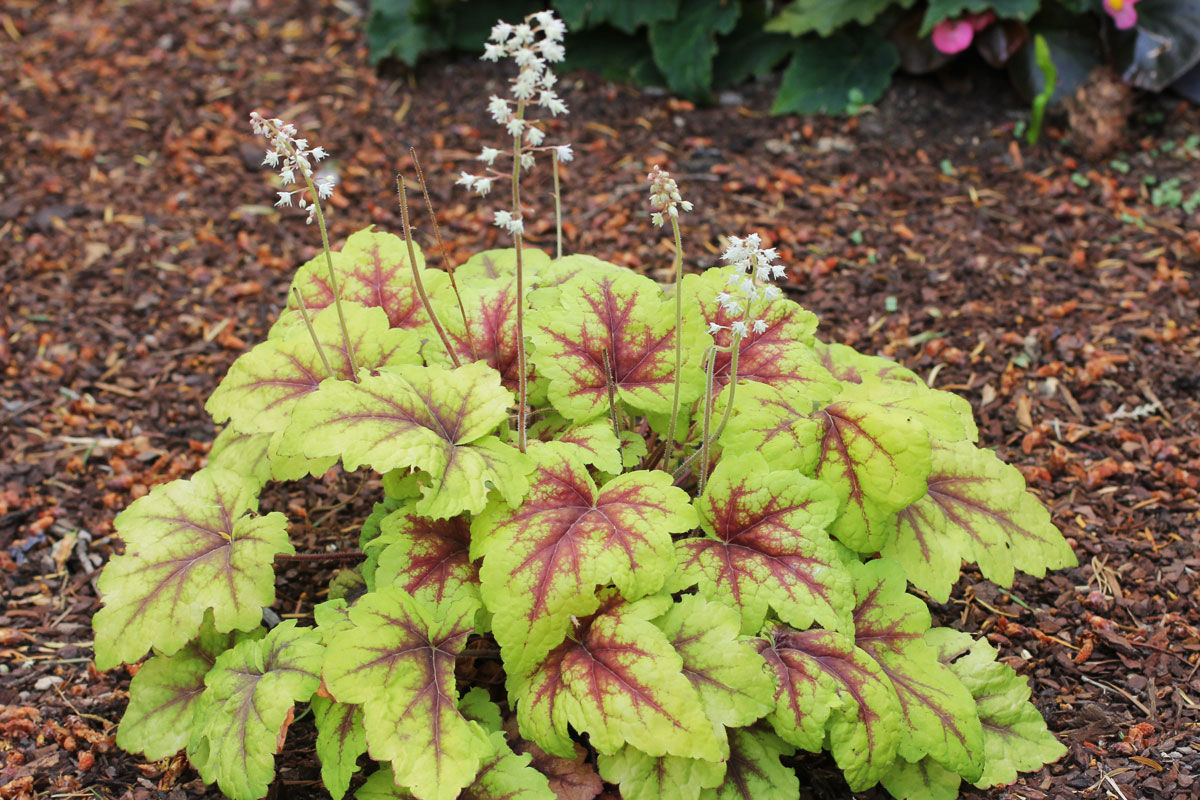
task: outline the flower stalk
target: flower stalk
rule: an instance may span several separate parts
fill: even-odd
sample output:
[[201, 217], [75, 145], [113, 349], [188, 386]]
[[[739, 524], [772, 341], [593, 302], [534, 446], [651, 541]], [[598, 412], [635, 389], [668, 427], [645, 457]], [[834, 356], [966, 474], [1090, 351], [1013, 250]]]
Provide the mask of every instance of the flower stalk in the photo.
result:
[[410, 225], [406, 192], [402, 176], [397, 175], [396, 180], [401, 210], [402, 224], [415, 286], [423, 306], [442, 342], [452, 363], [455, 368], [460, 367], [461, 363], [428, 297], [415, 256], [415, 251], [412, 240], [412, 231]]

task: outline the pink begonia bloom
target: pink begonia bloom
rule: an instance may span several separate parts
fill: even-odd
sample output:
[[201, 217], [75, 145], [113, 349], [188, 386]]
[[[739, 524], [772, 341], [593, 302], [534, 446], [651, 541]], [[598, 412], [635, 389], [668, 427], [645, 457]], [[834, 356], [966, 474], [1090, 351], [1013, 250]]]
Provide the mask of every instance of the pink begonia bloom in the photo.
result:
[[1140, 0], [1103, 0], [1102, 4], [1105, 11], [1112, 17], [1117, 28], [1123, 30], [1136, 26], [1138, 16], [1134, 6]]
[[[980, 32], [995, 21], [994, 12], [988, 11], [980, 14], [968, 14], [956, 20], [944, 20], [935, 26], [932, 33], [932, 40], [935, 47], [940, 51], [946, 54], [955, 54], [966, 50], [972, 42], [975, 33]], [[1119, 3], [1124, 0], [1114, 0]]]

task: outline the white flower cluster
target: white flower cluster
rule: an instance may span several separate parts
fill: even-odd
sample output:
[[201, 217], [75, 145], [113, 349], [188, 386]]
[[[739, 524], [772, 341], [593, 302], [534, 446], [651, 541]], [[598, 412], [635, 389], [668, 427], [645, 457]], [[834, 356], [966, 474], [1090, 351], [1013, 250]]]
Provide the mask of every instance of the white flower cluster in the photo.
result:
[[[492, 28], [489, 42], [485, 44], [484, 60], [496, 62], [511, 57], [519, 68], [517, 77], [511, 80], [511, 98], [491, 95], [487, 112], [515, 139], [514, 154], [523, 169], [528, 170], [536, 164], [535, 152], [554, 152], [558, 162], [569, 162], [575, 157], [570, 144], [553, 146], [544, 145], [545, 133], [536, 120], [526, 118], [526, 108], [539, 105], [555, 117], [569, 113], [567, 107], [554, 90], [557, 78], [548, 65], [564, 60], [565, 50], [562, 41], [567, 26], [551, 11], [541, 11], [526, 18], [524, 22], [516, 25], [501, 21]], [[504, 151], [484, 146], [477, 160], [484, 162], [493, 174], [481, 176], [462, 170], [456, 183], [481, 196], [488, 194], [500, 174], [491, 168]], [[508, 211], [496, 211], [493, 223], [514, 235], [524, 232], [520, 216]]]
[[320, 146], [309, 148], [307, 138], [296, 138], [297, 126], [277, 118], [268, 119], [253, 111], [249, 117], [254, 133], [268, 139], [271, 146], [264, 158], [263, 165], [278, 169], [281, 180], [285, 186], [300, 184], [302, 188], [278, 192], [276, 207], [293, 205], [292, 196], [299, 195], [298, 206], [302, 209], [308, 209], [307, 223], [311, 224], [316, 217], [318, 201], [331, 197], [336, 183], [332, 177], [319, 178], [313, 184], [318, 197], [304, 196], [305, 187], [313, 180], [313, 163], [328, 157], [328, 153]]
[[762, 240], [758, 234], [751, 234], [744, 238], [730, 237], [730, 245], [723, 254], [721, 259], [737, 269], [728, 276], [726, 288], [717, 294], [715, 300], [729, 318], [733, 318], [728, 326], [710, 322], [709, 332], [714, 335], [718, 330], [729, 329], [738, 337], [745, 338], [751, 331], [755, 334], [763, 334], [768, 327], [764, 318], [749, 319], [750, 313], [755, 304], [762, 300], [761, 310], [782, 295], [782, 291], [770, 282], [786, 275], [786, 266], [772, 263], [778, 258], [775, 248], [761, 248]]
[[651, 185], [650, 204], [652, 212], [651, 219], [656, 226], [663, 227], [665, 220], [664, 215], [677, 219], [680, 208], [689, 213], [693, 208], [693, 204], [689, 201], [682, 200], [675, 180], [671, 177], [670, 173], [662, 170], [656, 164], [647, 177]]

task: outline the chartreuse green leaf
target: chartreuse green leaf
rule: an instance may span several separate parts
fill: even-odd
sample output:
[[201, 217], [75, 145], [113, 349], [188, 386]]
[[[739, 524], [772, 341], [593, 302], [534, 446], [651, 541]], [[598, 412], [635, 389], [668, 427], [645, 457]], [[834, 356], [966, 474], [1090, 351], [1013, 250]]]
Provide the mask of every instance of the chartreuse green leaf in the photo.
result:
[[158, 655], [146, 661], [133, 677], [130, 686], [130, 702], [118, 727], [116, 742], [125, 751], [142, 753], [150, 762], [166, 758], [187, 746], [196, 709], [205, 687], [204, 680], [219, 655], [244, 640], [261, 638], [266, 629], [259, 628], [248, 633], [238, 632], [220, 633], [214, 629], [211, 611], [206, 613], [199, 636], [173, 655]]
[[[575, 422], [585, 422], [609, 414], [609, 384], [611, 379], [618, 400], [642, 412], [669, 413], [674, 387], [675, 316], [674, 303], [666, 299], [660, 286], [648, 278], [632, 273], [589, 272], [563, 285], [556, 305], [536, 308], [527, 321], [535, 349], [531, 357], [540, 374], [549, 378], [549, 399], [557, 411]], [[681, 402], [688, 405], [699, 396], [703, 381], [700, 367], [701, 353], [710, 341], [697, 317], [685, 315], [683, 331], [684, 367]]]
[[735, 398], [733, 414], [720, 439], [721, 448], [732, 453], [759, 452], [775, 469], [795, 469], [810, 476], [815, 474], [820, 451], [819, 425], [813, 416], [817, 403], [811, 398], [793, 389], [782, 389], [764, 383], [748, 382], [738, 388]]
[[[837, 391], [837, 383], [821, 365], [812, 347], [817, 321], [815, 315], [789, 299], [780, 296], [760, 311], [757, 305], [752, 313], [768, 325], [763, 333], [752, 333], [739, 344], [738, 381], [757, 381], [781, 388], [789, 388], [803, 394], [817, 398], [832, 396]], [[686, 318], [701, 319], [706, 326], [713, 322], [725, 327], [715, 335], [716, 344], [725, 349], [732, 344], [732, 335], [728, 328], [733, 319], [716, 301], [716, 296], [726, 288], [727, 280], [734, 268], [710, 268], [703, 273], [685, 275], [683, 285]], [[716, 359], [714, 375], [718, 385], [725, 386], [730, 380], [731, 352], [719, 352]]]
[[882, 553], [903, 565], [912, 583], [944, 603], [959, 575], [962, 559], [977, 562], [985, 577], [1005, 587], [1012, 584], [1015, 566], [1040, 577], [1050, 568], [1060, 568], [1077, 564], [1074, 554], [1039, 501], [1025, 490], [1025, 480], [1016, 468], [1004, 463], [989, 450], [974, 447], [968, 442], [934, 442], [932, 469], [927, 479], [926, 495], [898, 513], [898, 533], [884, 544]]
[[814, 348], [818, 355], [823, 366], [839, 381], [843, 383], [877, 385], [881, 383], [904, 383], [925, 385], [917, 374], [897, 362], [878, 356], [862, 353], [851, 347], [835, 342], [826, 343], [818, 339], [814, 341]]
[[955, 394], [928, 388], [925, 384], [894, 380], [881, 383], [868, 381], [861, 384], [845, 383], [836, 399], [870, 401], [882, 407], [904, 414], [922, 426], [933, 439], [949, 442], [966, 441], [973, 442], [979, 437], [969, 402]]
[[847, 635], [818, 629], [798, 632], [779, 624], [769, 623], [757, 647], [777, 676], [775, 710], [766, 718], [777, 733], [789, 743], [809, 751], [818, 751], [825, 742], [853, 791], [860, 791], [878, 782], [896, 758], [901, 733], [899, 701], [891, 683], [878, 664]]
[[356, 383], [329, 380], [297, 406], [286, 434], [286, 447], [311, 457], [340, 456], [347, 471], [366, 465], [381, 473], [401, 468], [418, 468], [431, 475], [432, 485], [424, 487], [415, 512], [434, 518], [448, 518], [465, 511], [478, 514], [486, 504], [489, 491], [493, 486], [509, 504], [515, 505], [529, 487], [525, 477], [532, 465], [526, 457], [489, 434], [507, 419], [507, 411], [513, 401], [511, 394], [500, 385], [500, 374], [478, 361], [453, 370], [405, 365], [374, 375], [365, 375]]
[[[405, 240], [393, 234], [374, 231], [369, 227], [351, 235], [340, 251], [332, 253], [332, 262], [343, 307], [349, 302], [384, 309], [391, 327], [410, 329], [432, 328], [414, 281]], [[311, 313], [334, 305], [334, 292], [330, 283], [326, 255], [322, 253], [300, 267], [292, 283], [293, 290], [299, 290], [307, 309]], [[420, 247], [414, 242], [413, 247], [424, 287], [430, 296], [439, 292], [449, 281], [444, 272], [424, 267], [425, 260]], [[276, 325], [292, 329], [299, 314], [299, 306], [293, 291], [289, 291], [287, 309]]]
[[211, 447], [206, 465], [211, 468], [227, 469], [253, 479], [262, 487], [272, 478], [272, 469], [267, 450], [272, 437], [270, 433], [240, 433], [232, 426], [226, 426], [217, 436]]
[[595, 467], [603, 473], [618, 474], [622, 471], [623, 445], [632, 444], [636, 441], [642, 444], [644, 456], [645, 440], [638, 435], [628, 442], [618, 439], [610, 420], [605, 418], [574, 426], [560, 415], [550, 414], [530, 427], [528, 436], [543, 441], [555, 441], [567, 443], [575, 448], [574, 452], [580, 461]]
[[815, 31], [822, 36], [828, 36], [852, 22], [867, 25], [889, 8], [896, 6], [907, 8], [912, 6], [915, 0], [842, 0], [833, 4], [826, 0], [793, 0], [765, 25], [765, 30], [799, 36]]
[[655, 757], [627, 745], [613, 755], [600, 755], [597, 760], [600, 774], [606, 782], [619, 785], [622, 800], [698, 800], [703, 790], [719, 786], [725, 778], [725, 763], [673, 756]]
[[341, 800], [348, 789], [353, 774], [358, 771], [357, 760], [367, 749], [362, 709], [358, 706], [337, 702], [331, 699], [319, 696], [312, 699], [312, 707], [318, 732], [316, 750], [321, 766], [322, 783], [335, 800]]
[[569, 445], [533, 442], [527, 452], [538, 464], [531, 478], [532, 489], [520, 506], [512, 510], [494, 501], [472, 524], [472, 555], [485, 557], [480, 571], [484, 604], [494, 613], [493, 634], [501, 646], [507, 670], [523, 672], [540, 660], [568, 634], [572, 616], [586, 616], [597, 609], [596, 586], [614, 582], [626, 598], [633, 599], [658, 591], [675, 564], [671, 535], [692, 529], [697, 521], [686, 492], [673, 486], [670, 475], [661, 471], [634, 471], [615, 478], [598, 488]]
[[296, 627], [294, 619], [282, 623], [261, 639], [243, 641], [218, 657], [205, 679], [206, 689], [199, 702], [188, 750], [189, 758], [206, 783], [216, 782], [223, 793], [234, 800], [255, 800], [264, 796], [275, 775], [273, 755], [281, 748], [291, 719], [294, 702], [307, 702], [318, 688], [324, 649], [315, 630]]
[[[465, 262], [454, 269], [454, 276], [461, 289], [470, 285], [489, 284], [503, 278], [505, 283], [515, 278], [516, 266], [516, 248], [506, 248], [482, 251], [473, 255]], [[532, 285], [537, 282], [539, 277], [551, 265], [551, 259], [543, 250], [532, 248], [522, 248], [522, 268], [524, 279]]]
[[[461, 309], [452, 291], [446, 290], [437, 299], [437, 307], [443, 327], [452, 346], [461, 363], [468, 363], [481, 360], [501, 374], [503, 385], [511, 391], [517, 391], [519, 384], [516, 327], [516, 279], [510, 276], [492, 281], [469, 282], [456, 275], [462, 304]], [[444, 346], [439, 342], [437, 347], [428, 347], [425, 352], [429, 362], [449, 366], [450, 362]], [[527, 364], [527, 378], [532, 378], [532, 364]]]
[[478, 594], [478, 569], [469, 559], [470, 537], [470, 520], [461, 515], [447, 520], [433, 520], [416, 513], [414, 502], [407, 502], [381, 520], [379, 537], [372, 542], [372, 549], [379, 551], [373, 579], [376, 587], [397, 586], [417, 598], [437, 606], [461, 592]]
[[535, 308], [547, 308], [556, 306], [561, 296], [561, 288], [570, 281], [584, 275], [595, 277], [618, 277], [629, 273], [629, 269], [587, 254], [574, 254], [553, 260], [550, 265], [540, 271], [528, 296], [529, 303]]
[[521, 733], [552, 754], [569, 757], [574, 753], [567, 725], [588, 734], [591, 745], [601, 754], [613, 754], [627, 744], [652, 756], [671, 755], [717, 761], [724, 757], [723, 747], [703, 709], [699, 694], [683, 672], [683, 661], [659, 628], [649, 621], [669, 608], [670, 598], [652, 597], [628, 604], [614, 592], [605, 591], [599, 612], [576, 622], [572, 637], [562, 642], [530, 673], [509, 672], [509, 692], [516, 702]]
[[955, 800], [959, 797], [960, 776], [946, 769], [928, 756], [915, 763], [911, 763], [902, 758], [897, 759], [888, 773], [882, 777], [881, 782], [885, 789], [897, 800]]
[[945, 628], [935, 628], [926, 633], [926, 640], [967, 688], [977, 703], [977, 711], [983, 726], [984, 746], [984, 768], [974, 785], [983, 788], [1008, 784], [1016, 780], [1018, 772], [1033, 771], [1062, 757], [1067, 750], [1048, 729], [1039, 711], [1030, 701], [1031, 691], [1026, 679], [1006, 664], [997, 661], [998, 651], [982, 639], [974, 640], [967, 634]]
[[673, 592], [696, 584], [704, 597], [722, 600], [741, 610], [743, 632], [757, 632], [771, 607], [781, 619], [803, 629], [815, 622], [833, 630], [849, 630], [853, 592], [851, 580], [825, 530], [836, 514], [836, 499], [831, 489], [793, 470], [771, 470], [762, 455], [752, 452], [722, 458], [695, 504], [706, 536], [681, 540], [676, 543], [679, 565], [668, 586]]
[[749, 728], [735, 728], [729, 730], [730, 755], [726, 765], [725, 779], [718, 787], [706, 789], [700, 793], [700, 800], [761, 800], [765, 798], [778, 798], [782, 800], [799, 797], [799, 781], [795, 770], [782, 764], [779, 758], [794, 755], [795, 749], [762, 725]]
[[493, 701], [487, 691], [480, 687], [473, 687], [462, 696], [459, 702], [459, 708], [464, 717], [479, 722], [489, 734], [503, 729], [503, 720], [499, 706]]
[[974, 782], [982, 773], [984, 761], [983, 734], [979, 716], [969, 691], [950, 669], [939, 661], [937, 651], [926, 643], [924, 637], [930, 626], [930, 614], [924, 602], [907, 592], [903, 570], [894, 561], [879, 559], [855, 567], [855, 593], [857, 602], [854, 616], [856, 645], [873, 658], [891, 681], [900, 702], [902, 733], [898, 752], [906, 761], [915, 762], [928, 755], [945, 768]]
[[481, 765], [492, 754], [485, 730], [459, 713], [453, 661], [472, 631], [479, 600], [463, 594], [436, 607], [392, 586], [364, 596], [348, 611], [353, 627], [333, 635], [324, 667], [324, 682], [338, 702], [362, 705], [369, 756], [378, 761], [390, 761], [397, 783], [422, 800], [451, 800], [473, 781]]
[[[706, 713], [724, 739], [723, 727], [745, 727], [774, 709], [774, 687], [764, 661], [749, 642], [738, 638], [742, 620], [735, 608], [695, 595], [686, 595], [665, 614], [654, 621], [683, 660], [683, 673], [697, 690]], [[617, 754], [600, 756], [598, 762], [602, 774], [608, 782], [621, 783], [622, 795], [626, 800], [697, 800], [702, 789], [719, 786], [724, 776], [724, 764], [669, 755], [656, 758], [626, 745]]]
[[[486, 741], [491, 750], [473, 780], [458, 797], [462, 800], [555, 800], [556, 794], [551, 789], [546, 776], [529, 765], [531, 755], [515, 755], [508, 746], [502, 732], [492, 732]], [[380, 770], [376, 771], [356, 793], [356, 800], [392, 800], [396, 798], [421, 797], [398, 787], [392, 768], [385, 764]]]
[[262, 608], [274, 602], [273, 556], [294, 553], [286, 532], [287, 519], [279, 512], [256, 516], [258, 481], [227, 470], [210, 468], [199, 471], [191, 478], [157, 486], [122, 512], [115, 520], [116, 531], [126, 544], [125, 554], [111, 558], [97, 584], [105, 606], [94, 616], [96, 663], [101, 670], [140, 659], [151, 646], [170, 656], [198, 635], [206, 610], [212, 609], [216, 631], [253, 630], [262, 622]]
[[[299, 326], [283, 336], [262, 342], [236, 360], [206, 404], [206, 408], [218, 424], [229, 419], [238, 431], [272, 433], [285, 430], [298, 401], [315, 391], [330, 377], [349, 382], [353, 377], [345, 349], [336, 308], [319, 311], [312, 319], [314, 330], [333, 371], [332, 376], [326, 369], [306, 326]], [[356, 363], [360, 369], [375, 370], [392, 364], [420, 364], [419, 344], [413, 332], [389, 329], [386, 314], [380, 309], [342, 302]]]
[[895, 527], [895, 513], [925, 494], [925, 480], [931, 470], [930, 438], [925, 429], [908, 415], [867, 401], [839, 400], [826, 406], [815, 414], [820, 433], [820, 452], [816, 475], [820, 481], [833, 488], [838, 498], [839, 514], [829, 531], [844, 544], [859, 552], [869, 553], [879, 550]]

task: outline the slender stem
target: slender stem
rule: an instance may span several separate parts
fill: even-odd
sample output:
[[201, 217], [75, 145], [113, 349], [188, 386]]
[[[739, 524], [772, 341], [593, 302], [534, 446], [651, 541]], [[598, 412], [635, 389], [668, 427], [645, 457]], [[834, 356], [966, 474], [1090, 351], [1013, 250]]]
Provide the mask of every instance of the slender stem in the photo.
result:
[[555, 209], [556, 227], [556, 258], [562, 259], [562, 226], [561, 197], [559, 171], [559, 162], [557, 149], [551, 149], [553, 170], [553, 178]]
[[675, 445], [675, 434], [680, 408], [682, 357], [682, 318], [683, 314], [682, 281], [682, 254], [680, 230], [677, 218], [671, 217], [675, 246], [674, 266], [675, 270], [675, 349], [674, 384], [671, 415], [667, 434], [664, 469], [669, 471], [671, 460]]
[[[736, 391], [737, 369], [741, 337], [734, 333], [730, 348], [711, 347], [705, 354], [706, 364], [706, 392], [704, 398], [704, 416], [701, 447], [680, 465], [673, 474], [677, 479], [697, 457], [701, 458], [701, 473], [699, 477], [700, 488], [702, 492], [706, 478], [710, 446], [720, 438], [730, 418]], [[712, 405], [715, 398], [713, 393], [715, 360], [717, 352], [731, 352], [729, 393], [723, 414], [716, 430], [710, 433]]]
[[419, 161], [415, 147], [410, 147], [410, 153], [427, 208], [432, 222], [435, 236], [451, 286], [455, 295], [462, 317], [467, 340], [467, 344], [473, 360], [477, 358], [471, 335], [466, 309], [455, 278], [456, 265], [451, 262], [440, 231], [440, 227], [433, 208], [422, 168]]
[[703, 423], [700, 453], [701, 463], [698, 479], [700, 493], [704, 491], [708, 470], [709, 458], [709, 436], [712, 413], [714, 378], [716, 355], [716, 349], [712, 348], [707, 352], [706, 379], [706, 390], [704, 398]]
[[734, 333], [731, 347], [730, 377], [727, 387], [729, 391], [722, 418], [712, 436], [712, 442], [719, 440], [731, 416], [736, 392], [738, 363], [740, 352], [741, 335]]
[[[524, 283], [522, 249], [522, 233], [514, 233], [514, 239], [516, 258], [516, 327], [518, 370], [518, 403], [517, 434], [518, 448], [523, 454], [527, 450], [527, 373], [526, 350], [524, 336]], [[512, 186], [513, 218], [523, 224], [520, 206], [520, 187], [519, 183], [521, 164], [522, 136], [518, 134], [514, 136]], [[525, 103], [519, 103], [516, 118], [524, 119]]]
[[459, 367], [461, 363], [437, 315], [430, 302], [424, 286], [416, 260], [409, 219], [405, 188], [402, 177], [398, 174], [396, 180], [401, 209], [403, 231], [406, 242], [415, 285], [424, 308], [441, 340], [454, 366]]
[[337, 377], [333, 370], [313, 325], [300, 291], [297, 287], [293, 287], [292, 291], [298, 303], [300, 312], [312, 339], [318, 354], [326, 370], [327, 374], [331, 377]]
[[[300, 172], [308, 188], [321, 236], [331, 288], [338, 316], [352, 381], [357, 382], [357, 365], [350, 339], [341, 302], [340, 292], [333, 264], [327, 231], [318, 192], [307, 170], [303, 168]], [[276, 140], [287, 152], [291, 158], [296, 159], [297, 154], [287, 137], [267, 120], [267, 124], [277, 135]]]
[[615, 398], [615, 382], [608, 349], [603, 347], [602, 352], [610, 413], [614, 431], [619, 443], [620, 439], [620, 428]]
[[364, 553], [360, 551], [345, 551], [341, 552], [310, 553], [292, 554], [277, 554], [274, 559], [278, 561], [299, 562], [342, 561], [354, 561], [364, 559]]

